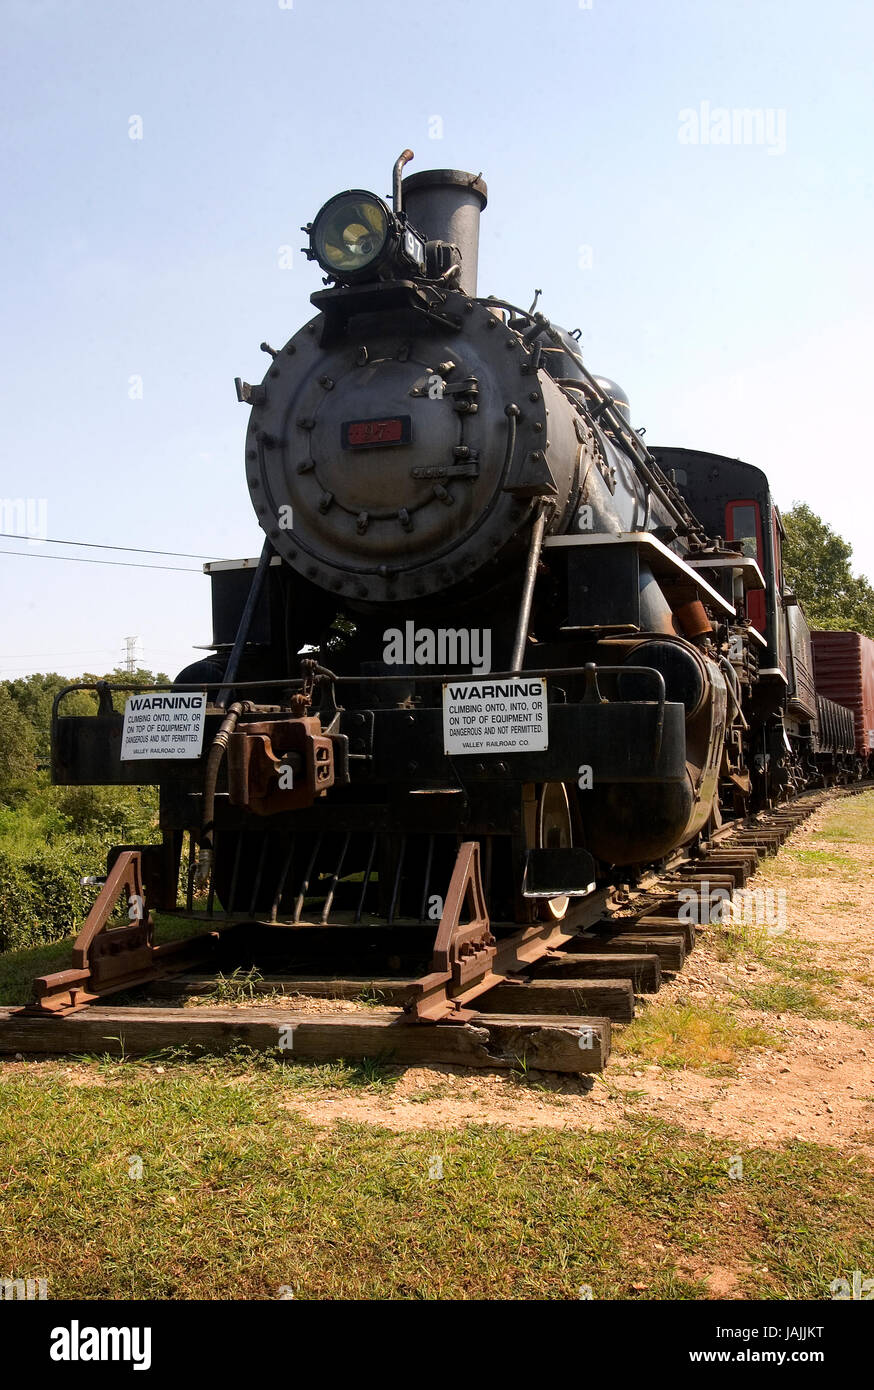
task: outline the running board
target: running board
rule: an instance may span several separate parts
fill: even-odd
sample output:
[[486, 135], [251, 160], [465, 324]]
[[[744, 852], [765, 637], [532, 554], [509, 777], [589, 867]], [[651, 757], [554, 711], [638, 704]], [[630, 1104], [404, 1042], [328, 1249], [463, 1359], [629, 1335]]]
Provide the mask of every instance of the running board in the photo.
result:
[[585, 897], [594, 892], [596, 887], [596, 868], [593, 858], [585, 849], [578, 847], [559, 847], [555, 848], [535, 848], [527, 851], [523, 879], [522, 896], [531, 899], [548, 899], [556, 897]]

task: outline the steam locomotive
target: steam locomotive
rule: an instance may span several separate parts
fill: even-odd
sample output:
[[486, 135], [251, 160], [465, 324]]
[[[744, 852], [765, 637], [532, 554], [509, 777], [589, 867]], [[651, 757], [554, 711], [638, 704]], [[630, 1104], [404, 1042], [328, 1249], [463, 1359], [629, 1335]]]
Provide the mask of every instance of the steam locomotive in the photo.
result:
[[[857, 776], [862, 768], [850, 711], [815, 694], [808, 625], [780, 575], [781, 525], [764, 474], [744, 463], [697, 451], [646, 447], [621, 389], [583, 364], [578, 337], [541, 314], [477, 292], [477, 238], [488, 189], [479, 175], [439, 168], [404, 177], [407, 150], [395, 164], [391, 203], [358, 188], [331, 197], [308, 226], [307, 256], [322, 269], [327, 287], [311, 295], [316, 314], [279, 349], [261, 344], [271, 360], [261, 383], [236, 382], [237, 398], [250, 408], [244, 461], [252, 503], [265, 537], [260, 559], [211, 563], [213, 654], [180, 672], [175, 690], [209, 690], [204, 752], [187, 760], [120, 760], [121, 717], [105, 691], [98, 717], [54, 721], [54, 777], [58, 782], [158, 782], [163, 845], [141, 848], [149, 904], [174, 910], [180, 883], [190, 911], [280, 926], [436, 925], [461, 891], [474, 890], [475, 919], [521, 943], [561, 922], [604, 883], [629, 881], [714, 832], [724, 818], [768, 807], [816, 781]], [[457, 878], [460, 845], [477, 853]], [[467, 942], [474, 957], [488, 932]]]

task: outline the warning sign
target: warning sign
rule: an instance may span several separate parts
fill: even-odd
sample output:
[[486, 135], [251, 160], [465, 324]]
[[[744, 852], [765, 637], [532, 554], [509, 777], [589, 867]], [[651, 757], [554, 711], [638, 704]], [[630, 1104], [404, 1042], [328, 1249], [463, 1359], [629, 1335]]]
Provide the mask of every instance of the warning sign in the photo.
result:
[[198, 758], [202, 749], [207, 697], [205, 693], [157, 693], [145, 692], [130, 696], [126, 701], [120, 757], [122, 761], [141, 759], [176, 760]]
[[543, 679], [521, 677], [502, 681], [488, 680], [446, 683], [443, 687], [444, 752], [450, 755], [513, 751], [539, 751], [548, 747], [547, 685]]

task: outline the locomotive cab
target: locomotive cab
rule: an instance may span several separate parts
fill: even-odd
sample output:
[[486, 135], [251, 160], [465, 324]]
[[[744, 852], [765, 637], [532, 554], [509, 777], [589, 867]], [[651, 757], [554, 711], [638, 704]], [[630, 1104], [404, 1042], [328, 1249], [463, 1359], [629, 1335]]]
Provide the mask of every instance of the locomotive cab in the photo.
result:
[[[712, 535], [725, 538], [726, 551], [734, 551], [747, 571], [754, 565], [762, 583], [738, 598], [752, 655], [751, 679], [745, 679], [744, 710], [750, 724], [751, 755], [761, 800], [768, 800], [834, 773], [842, 756], [851, 756], [852, 746], [844, 733], [845, 747], [838, 748], [833, 731], [846, 728], [845, 712], [827, 706], [816, 693], [810, 628], [802, 606], [785, 585], [782, 564], [783, 525], [764, 472], [743, 461], [694, 450], [656, 447], [655, 454], [662, 466], [676, 477], [682, 492]], [[722, 560], [723, 586], [729, 573], [739, 572], [730, 555]]]

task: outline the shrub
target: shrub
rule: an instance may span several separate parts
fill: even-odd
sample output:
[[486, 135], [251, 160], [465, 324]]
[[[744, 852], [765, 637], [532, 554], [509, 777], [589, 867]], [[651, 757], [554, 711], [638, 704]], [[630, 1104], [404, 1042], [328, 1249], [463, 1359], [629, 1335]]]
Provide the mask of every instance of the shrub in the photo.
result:
[[71, 837], [52, 843], [22, 848], [0, 843], [0, 951], [59, 940], [77, 930], [95, 897], [95, 890], [80, 888], [79, 876], [104, 871], [106, 851], [103, 843], [96, 837]]

